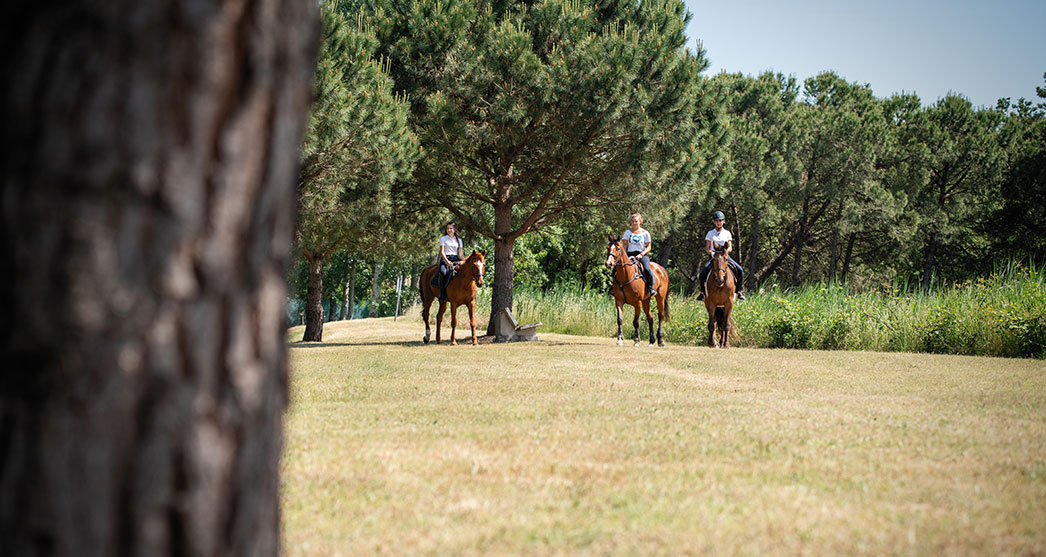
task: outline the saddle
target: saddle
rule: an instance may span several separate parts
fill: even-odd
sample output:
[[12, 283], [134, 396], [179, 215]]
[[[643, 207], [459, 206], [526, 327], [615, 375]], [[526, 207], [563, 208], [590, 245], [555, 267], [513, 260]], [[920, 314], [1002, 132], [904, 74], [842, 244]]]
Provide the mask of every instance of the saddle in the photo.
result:
[[[615, 277], [614, 282], [623, 292], [625, 286], [637, 280], [643, 281], [644, 286], [646, 286], [646, 281], [643, 272], [641, 263], [637, 261], [630, 264], [633, 269], [633, 276], [628, 282], [622, 283], [617, 282]], [[656, 290], [658, 286], [659, 281], [656, 273], [651, 270], [651, 277], [653, 283], [650, 288]]]

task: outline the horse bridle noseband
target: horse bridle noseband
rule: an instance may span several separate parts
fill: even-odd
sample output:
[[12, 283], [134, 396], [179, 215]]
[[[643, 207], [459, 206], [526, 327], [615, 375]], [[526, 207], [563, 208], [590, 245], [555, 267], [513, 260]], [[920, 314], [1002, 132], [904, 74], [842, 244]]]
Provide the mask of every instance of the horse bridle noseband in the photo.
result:
[[[633, 268], [633, 276], [629, 281], [622, 283], [617, 280], [616, 275], [613, 276], [613, 281], [623, 290], [625, 286], [641, 278], [642, 278], [642, 272], [638, 261], [633, 261], [627, 265]], [[623, 261], [623, 259], [617, 256], [611, 251], [610, 257], [614, 257], [615, 260], [614, 267], [620, 266], [625, 267], [626, 265]], [[616, 245], [620, 248], [620, 243], [615, 243], [611, 245]], [[624, 253], [623, 247], [622, 252]]]
[[716, 273], [717, 276], [716, 281], [718, 287], [723, 287], [725, 284], [727, 275], [725, 274], [728, 272], [727, 265], [725, 258], [727, 257], [724, 252], [723, 259], [723, 267], [716, 269], [715, 262], [716, 254], [720, 253], [720, 251], [716, 250], [713, 256], [713, 267], [712, 271]]

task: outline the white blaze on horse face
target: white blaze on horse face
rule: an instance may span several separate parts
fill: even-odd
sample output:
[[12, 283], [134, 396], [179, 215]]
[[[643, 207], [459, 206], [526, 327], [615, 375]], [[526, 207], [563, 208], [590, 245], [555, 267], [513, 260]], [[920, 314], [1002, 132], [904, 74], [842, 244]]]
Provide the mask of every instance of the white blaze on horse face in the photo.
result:
[[480, 260], [476, 264], [478, 271], [478, 282], [481, 286], [483, 283], [485, 267], [484, 262]]

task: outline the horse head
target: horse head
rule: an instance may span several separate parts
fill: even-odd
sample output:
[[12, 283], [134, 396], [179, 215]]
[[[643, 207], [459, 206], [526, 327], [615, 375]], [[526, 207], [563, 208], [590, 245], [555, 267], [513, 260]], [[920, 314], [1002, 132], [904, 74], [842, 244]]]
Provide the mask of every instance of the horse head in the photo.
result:
[[607, 256], [605, 264], [608, 269], [612, 269], [615, 265], [619, 264], [623, 265], [623, 261], [626, 257], [624, 248], [621, 241], [612, 235], [608, 235]]
[[466, 259], [466, 264], [470, 264], [473, 270], [473, 277], [478, 286], [482, 287], [484, 284], [485, 258], [485, 252], [481, 250], [474, 250], [472, 254]]
[[727, 253], [725, 247], [720, 247], [715, 249], [713, 255], [711, 272], [716, 282], [717, 286], [721, 287], [725, 285], [729, 270], [727, 260]]

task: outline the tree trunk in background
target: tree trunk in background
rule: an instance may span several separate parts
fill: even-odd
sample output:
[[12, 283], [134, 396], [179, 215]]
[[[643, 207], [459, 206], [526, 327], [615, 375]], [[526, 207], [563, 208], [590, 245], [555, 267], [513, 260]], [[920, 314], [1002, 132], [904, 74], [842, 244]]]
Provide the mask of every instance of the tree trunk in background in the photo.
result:
[[510, 236], [511, 226], [511, 206], [500, 206], [495, 208], [495, 232], [498, 238], [494, 239], [494, 262], [495, 268], [491, 299], [491, 311], [488, 323], [487, 335], [493, 335], [497, 316], [503, 307], [512, 310], [513, 298], [513, 277], [514, 255], [513, 251], [515, 238]]
[[791, 286], [796, 287], [800, 286], [799, 275], [801, 267], [801, 261], [807, 238], [807, 227], [809, 208], [809, 199], [803, 203], [803, 212], [799, 224], [799, 231], [795, 247], [795, 256], [791, 278]]
[[348, 319], [353, 319], [354, 313], [354, 306], [356, 282], [355, 283], [356, 273], [356, 268], [354, 265], [349, 268], [349, 281], [347, 291], [347, 302], [348, 310], [347, 308]]
[[332, 322], [336, 320], [336, 318], [338, 307], [336, 298], [333, 296], [331, 296], [328, 301], [329, 306], [328, 319], [327, 317], [328, 322]]
[[382, 261], [375, 261], [371, 285], [371, 297], [370, 304], [368, 308], [368, 317], [378, 317], [379, 313], [379, 309], [381, 289], [381, 278], [384, 262]]
[[830, 258], [829, 262], [828, 275], [827, 279], [829, 284], [834, 283], [836, 278], [836, 270], [838, 266], [839, 256], [839, 232], [837, 228], [833, 228], [830, 250]]
[[748, 268], [745, 279], [745, 288], [750, 292], [754, 289], [756, 284], [757, 262], [757, 255], [759, 247], [761, 228], [762, 224], [761, 219], [757, 217], [756, 221], [753, 224], [749, 240], [749, 244], [747, 252]]
[[856, 237], [856, 233], [851, 233], [848, 238], [840, 277], [840, 281], [845, 283], [847, 278], [851, 263], [853, 250]]
[[322, 302], [322, 271], [323, 259], [318, 256], [306, 253], [306, 258], [308, 265], [308, 278], [306, 292], [306, 302], [305, 317], [306, 325], [302, 341], [307, 342], [321, 342], [323, 329], [324, 317]]
[[936, 261], [936, 253], [938, 245], [936, 232], [929, 234], [927, 239], [922, 280], [922, 287], [923, 291], [929, 291], [932, 284], [933, 273]]
[[0, 227], [0, 470], [0, 553], [13, 556], [198, 555], [276, 555], [279, 550], [279, 460], [282, 448], [282, 415], [287, 402], [285, 279], [292, 239], [299, 146], [309, 102], [316, 40], [316, 2], [260, 0], [241, 3], [200, 1], [185, 5], [165, 2], [5, 3], [0, 9], [1, 74], [6, 84], [0, 94]]
[[658, 249], [658, 258], [657, 263], [663, 267], [667, 268], [674, 241], [674, 234], [670, 234]]

